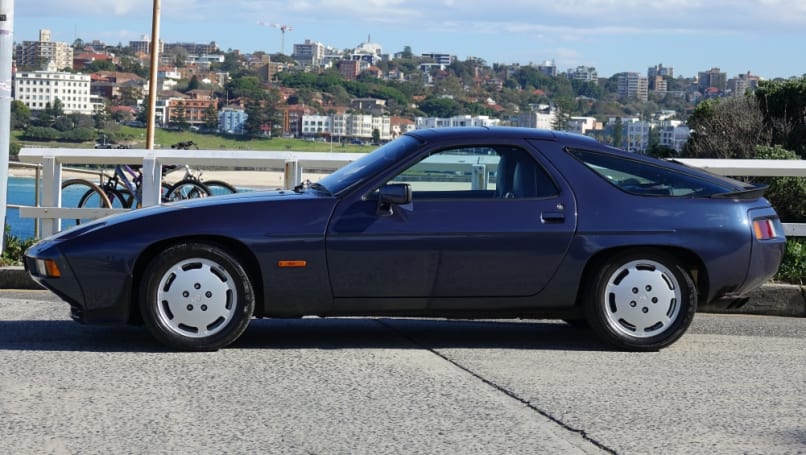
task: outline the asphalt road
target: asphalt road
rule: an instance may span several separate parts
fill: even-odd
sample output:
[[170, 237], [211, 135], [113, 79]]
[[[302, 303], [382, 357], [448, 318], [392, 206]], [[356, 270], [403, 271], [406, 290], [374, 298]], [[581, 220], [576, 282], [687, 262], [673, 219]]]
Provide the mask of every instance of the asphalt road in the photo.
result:
[[656, 353], [627, 353], [607, 349], [587, 332], [553, 321], [474, 322], [410, 319], [348, 319], [256, 320], [234, 346], [214, 353], [180, 353], [166, 351], [138, 327], [85, 327], [68, 320], [66, 307], [45, 291], [0, 291], [0, 453], [161, 453], [418, 454], [654, 453], [765, 454], [806, 453], [806, 318], [698, 314], [689, 333], [671, 347]]

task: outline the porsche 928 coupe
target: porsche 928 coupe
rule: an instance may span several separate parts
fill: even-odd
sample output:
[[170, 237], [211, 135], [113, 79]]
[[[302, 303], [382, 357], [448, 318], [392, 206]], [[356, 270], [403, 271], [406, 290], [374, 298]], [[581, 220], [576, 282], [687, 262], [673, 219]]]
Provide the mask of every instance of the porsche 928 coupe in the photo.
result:
[[555, 318], [590, 327], [605, 343], [627, 350], [659, 350], [678, 340], [688, 328], [700, 302], [741, 295], [765, 283], [777, 272], [786, 244], [778, 214], [763, 196], [765, 187], [722, 177], [672, 162], [621, 151], [582, 136], [533, 128], [433, 128], [407, 133], [313, 183], [306, 182], [291, 190], [268, 190], [197, 199], [134, 210], [76, 226], [42, 240], [27, 251], [24, 265], [33, 278], [69, 304], [72, 318], [83, 323], [142, 324], [161, 342], [173, 349], [207, 351], [233, 344], [253, 318], [362, 316], [452, 318]]

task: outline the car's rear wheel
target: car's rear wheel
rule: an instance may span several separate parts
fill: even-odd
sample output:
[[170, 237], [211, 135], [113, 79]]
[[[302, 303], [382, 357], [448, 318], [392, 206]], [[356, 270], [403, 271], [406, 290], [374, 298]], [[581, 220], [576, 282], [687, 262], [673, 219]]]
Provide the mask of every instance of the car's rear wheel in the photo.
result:
[[697, 306], [697, 293], [693, 281], [677, 259], [661, 251], [648, 249], [640, 251], [627, 251], [616, 254], [602, 265], [597, 272], [589, 290], [585, 304], [587, 319], [594, 331], [607, 341], [621, 348], [633, 350], [656, 350], [668, 346], [682, 336], [692, 322]]
[[248, 274], [234, 257], [224, 249], [214, 245], [198, 243], [184, 243], [169, 248], [162, 252], [147, 266], [142, 281], [139, 295], [141, 311], [145, 325], [159, 341], [171, 347], [183, 350], [200, 351], [215, 350], [228, 345], [238, 338], [246, 328], [251, 318], [255, 303], [254, 291]]

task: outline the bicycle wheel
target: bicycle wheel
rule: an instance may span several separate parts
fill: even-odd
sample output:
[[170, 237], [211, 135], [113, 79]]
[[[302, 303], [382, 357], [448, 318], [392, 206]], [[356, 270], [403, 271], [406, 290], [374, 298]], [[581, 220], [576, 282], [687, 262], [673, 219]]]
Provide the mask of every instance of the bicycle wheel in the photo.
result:
[[206, 185], [197, 181], [188, 179], [184, 179], [174, 184], [166, 195], [166, 201], [171, 202], [188, 199], [206, 197], [211, 194]]
[[[70, 179], [64, 181], [61, 186], [62, 196], [62, 207], [73, 207], [80, 208], [82, 199], [89, 198], [88, 194], [94, 194], [98, 202], [94, 207], [104, 208], [108, 208], [112, 206], [111, 202], [102, 188], [98, 185], [90, 181], [83, 179]], [[70, 221], [63, 219], [62, 229], [81, 223], [82, 219], [77, 219]]]
[[107, 188], [105, 189], [106, 201], [94, 190], [89, 190], [79, 199], [78, 207], [83, 208], [129, 208], [129, 201], [126, 196], [116, 189]]
[[210, 195], [213, 196], [231, 194], [238, 192], [236, 188], [228, 183], [223, 181], [215, 180], [206, 180], [203, 182], [205, 186], [206, 185], [210, 192]]

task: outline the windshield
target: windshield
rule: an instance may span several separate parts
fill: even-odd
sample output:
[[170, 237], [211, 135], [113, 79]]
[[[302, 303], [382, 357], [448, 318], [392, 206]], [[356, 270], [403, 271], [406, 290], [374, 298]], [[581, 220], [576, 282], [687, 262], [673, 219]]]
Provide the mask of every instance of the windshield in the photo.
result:
[[324, 187], [332, 194], [337, 195], [359, 183], [378, 174], [390, 165], [396, 163], [404, 156], [419, 146], [419, 141], [409, 136], [401, 136], [353, 162], [346, 165], [320, 180], [319, 184]]

